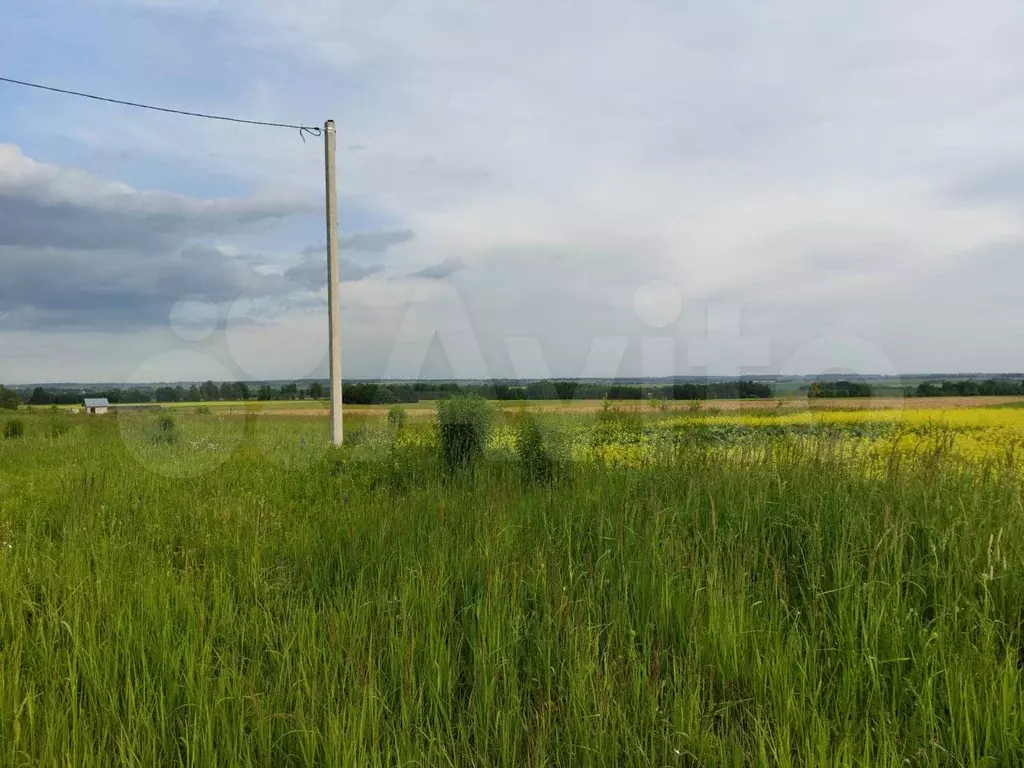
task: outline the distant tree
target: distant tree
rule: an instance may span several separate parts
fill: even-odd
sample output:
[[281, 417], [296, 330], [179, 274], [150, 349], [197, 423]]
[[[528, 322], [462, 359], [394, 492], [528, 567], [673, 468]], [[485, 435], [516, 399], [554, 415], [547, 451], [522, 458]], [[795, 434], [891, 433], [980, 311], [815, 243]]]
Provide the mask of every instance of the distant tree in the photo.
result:
[[247, 383], [239, 381], [234, 384], [235, 395], [238, 399], [246, 401], [250, 399], [250, 389]]
[[201, 399], [204, 401], [215, 401], [220, 399], [220, 391], [218, 386], [212, 381], [208, 381], [200, 386]]
[[200, 391], [198, 387], [194, 384], [190, 386], [187, 395], [187, 400], [190, 402], [198, 402], [202, 399]]
[[368, 383], [353, 383], [351, 384], [343, 384], [342, 391], [342, 399], [344, 403], [353, 404], [368, 404], [372, 403], [376, 388], [376, 385]]
[[642, 398], [642, 390], [640, 386], [632, 385], [611, 385], [608, 389], [606, 397], [610, 400], [637, 400]]
[[111, 400], [111, 402], [120, 402], [128, 404], [136, 403], [148, 403], [153, 401], [156, 393], [146, 389], [133, 389], [123, 390], [120, 394], [120, 401]]
[[155, 397], [157, 402], [170, 403], [177, 402], [177, 393], [174, 387], [168, 386], [157, 387], [155, 391]]
[[576, 396], [576, 392], [578, 388], [578, 383], [570, 381], [555, 381], [553, 385], [557, 398], [563, 400], [571, 400]]
[[837, 380], [833, 381], [815, 381], [808, 387], [808, 398], [857, 398], [870, 397], [872, 393], [870, 385], [864, 382], [858, 382], [846, 380]]
[[523, 400], [527, 397], [525, 387], [515, 386], [511, 386], [503, 384], [496, 384], [494, 394], [495, 399], [504, 401], [519, 400]]
[[282, 385], [280, 389], [281, 397], [284, 399], [298, 399], [298, 386], [295, 382]]
[[21, 403], [21, 399], [17, 392], [0, 385], [0, 409], [7, 410], [17, 410]]
[[920, 397], [973, 396], [1018, 396], [1024, 393], [1024, 381], [1005, 378], [997, 379], [992, 378], [981, 381], [975, 380], [937, 381], [932, 380], [920, 382], [916, 389], [916, 395]]
[[41, 387], [35, 387], [29, 400], [29, 404], [38, 406], [54, 404], [54, 398], [46, 390]]
[[706, 386], [690, 382], [672, 384], [671, 390], [671, 398], [675, 400], [690, 401], [702, 400], [707, 399], [708, 394]]
[[770, 398], [774, 394], [772, 388], [769, 384], [764, 382], [746, 381], [738, 381], [736, 385], [737, 391], [737, 396], [744, 399], [751, 398]]
[[309, 396], [313, 399], [320, 399], [324, 397], [324, 387], [319, 381], [313, 381], [309, 387]]
[[551, 381], [539, 381], [527, 384], [524, 395], [527, 400], [546, 400], [559, 399], [556, 388]]
[[274, 390], [269, 384], [263, 384], [259, 387], [258, 392], [257, 399], [264, 402], [274, 400]]

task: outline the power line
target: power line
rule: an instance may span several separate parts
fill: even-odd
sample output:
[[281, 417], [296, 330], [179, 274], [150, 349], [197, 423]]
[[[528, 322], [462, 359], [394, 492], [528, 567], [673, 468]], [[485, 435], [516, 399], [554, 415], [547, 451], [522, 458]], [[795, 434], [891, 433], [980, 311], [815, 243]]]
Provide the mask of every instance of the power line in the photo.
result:
[[0, 82], [26, 87], [103, 102], [141, 109], [192, 117], [266, 127], [282, 128], [298, 130], [303, 139], [307, 133], [313, 136], [320, 137], [321, 127], [252, 120], [163, 107], [105, 97], [87, 93], [60, 88], [0, 76]]

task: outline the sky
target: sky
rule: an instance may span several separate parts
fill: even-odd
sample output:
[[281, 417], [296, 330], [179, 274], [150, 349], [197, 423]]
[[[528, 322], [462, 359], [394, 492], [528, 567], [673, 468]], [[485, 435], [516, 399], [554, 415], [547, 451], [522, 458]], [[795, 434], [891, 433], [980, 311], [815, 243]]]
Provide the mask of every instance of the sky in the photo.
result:
[[[0, 76], [182, 109], [294, 124], [337, 122], [343, 360], [347, 378], [503, 378], [860, 373], [1024, 371], [1024, 92], [1024, 5], [1012, 0], [822, 3], [811, 0], [593, 0], [589, 3], [323, 0], [7, 0], [0, 38]], [[303, 379], [327, 374], [323, 141], [290, 130], [243, 126], [136, 110], [0, 84], [0, 383]]]

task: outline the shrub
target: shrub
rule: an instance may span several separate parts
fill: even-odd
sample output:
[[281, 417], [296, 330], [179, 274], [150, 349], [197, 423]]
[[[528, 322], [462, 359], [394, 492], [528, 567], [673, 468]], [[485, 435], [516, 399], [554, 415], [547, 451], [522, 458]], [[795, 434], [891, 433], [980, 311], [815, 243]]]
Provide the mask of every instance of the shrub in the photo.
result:
[[211, 411], [210, 407], [205, 405], [201, 405], [196, 408], [196, 414], [201, 415], [210, 415]]
[[178, 438], [177, 426], [173, 417], [169, 414], [165, 414], [158, 417], [156, 424], [156, 429], [153, 442], [163, 444], [171, 444], [176, 442]]
[[438, 402], [437, 411], [437, 427], [442, 458], [446, 468], [450, 471], [472, 466], [479, 457], [483, 455], [492, 425], [492, 411], [488, 402], [478, 395], [453, 396]]
[[397, 436], [401, 433], [405, 426], [406, 420], [406, 411], [401, 405], [394, 405], [389, 410], [387, 416], [388, 427], [393, 436]]
[[15, 391], [8, 389], [0, 384], [0, 410], [17, 410], [21, 404], [21, 398]]
[[3, 433], [4, 439], [15, 439], [23, 437], [24, 433], [24, 423], [19, 419], [14, 419], [9, 421], [4, 426]]
[[56, 439], [61, 437], [65, 434], [70, 431], [70, 425], [62, 421], [52, 421], [49, 426], [49, 434], [51, 438]]
[[519, 464], [525, 479], [532, 482], [547, 482], [553, 478], [556, 466], [555, 455], [557, 451], [550, 435], [546, 435], [535, 415], [531, 413], [521, 413], [516, 420], [516, 436], [515, 443]]

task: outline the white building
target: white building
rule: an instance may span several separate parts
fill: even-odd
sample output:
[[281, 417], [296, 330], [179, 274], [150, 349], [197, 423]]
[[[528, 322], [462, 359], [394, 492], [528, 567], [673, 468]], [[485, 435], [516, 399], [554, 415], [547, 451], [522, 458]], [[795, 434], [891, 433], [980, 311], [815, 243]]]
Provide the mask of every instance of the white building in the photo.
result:
[[110, 405], [107, 398], [84, 398], [84, 409], [86, 413], [99, 415], [108, 413]]

